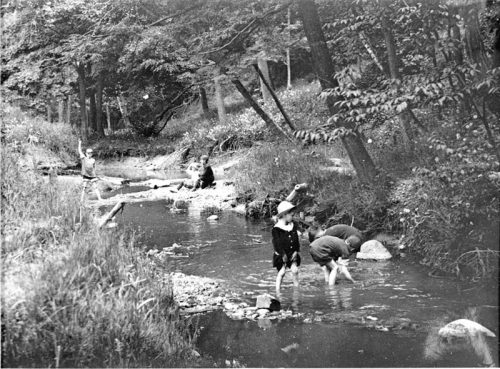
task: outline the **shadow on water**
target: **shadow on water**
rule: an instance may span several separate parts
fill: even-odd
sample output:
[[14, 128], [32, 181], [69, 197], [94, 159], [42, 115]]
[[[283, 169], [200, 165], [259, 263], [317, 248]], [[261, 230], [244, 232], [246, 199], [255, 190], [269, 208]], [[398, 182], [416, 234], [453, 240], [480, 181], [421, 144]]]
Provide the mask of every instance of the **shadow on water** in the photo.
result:
[[[461, 349], [424, 357], [424, 353], [429, 351], [428, 345], [436, 334], [435, 328], [462, 317], [469, 308], [476, 307], [476, 320], [493, 331], [498, 337], [498, 290], [496, 286], [490, 289], [468, 288], [452, 280], [429, 278], [423, 266], [397, 261], [381, 262], [351, 261], [349, 268], [356, 284], [342, 280], [333, 288], [325, 286], [321, 269], [312, 261], [308, 253], [308, 242], [302, 238], [302, 260], [299, 289], [292, 289], [290, 276], [285, 276], [281, 299], [283, 309], [291, 310], [295, 313], [325, 318], [307, 323], [297, 320], [256, 322], [232, 320], [219, 311], [199, 318], [200, 332], [198, 344], [202, 353], [211, 355], [222, 366], [229, 365], [314, 367], [323, 366], [365, 367], [376, 366], [473, 366], [478, 364], [473, 351]], [[208, 221], [196, 206], [191, 206], [186, 213], [173, 214], [165, 201], [129, 204], [117, 221], [139, 232], [139, 241], [146, 249], [169, 247], [174, 243], [181, 245], [171, 257], [169, 270], [218, 279], [242, 301], [254, 306], [256, 296], [265, 292], [273, 294], [276, 272], [271, 265], [272, 248], [269, 223], [249, 221], [230, 213], [221, 214], [219, 222]], [[397, 320], [414, 324], [419, 329], [381, 332], [362, 325], [369, 318], [376, 322]], [[495, 362], [498, 363], [497, 350], [492, 350]], [[489, 347], [494, 347], [498, 342], [495, 338]]]

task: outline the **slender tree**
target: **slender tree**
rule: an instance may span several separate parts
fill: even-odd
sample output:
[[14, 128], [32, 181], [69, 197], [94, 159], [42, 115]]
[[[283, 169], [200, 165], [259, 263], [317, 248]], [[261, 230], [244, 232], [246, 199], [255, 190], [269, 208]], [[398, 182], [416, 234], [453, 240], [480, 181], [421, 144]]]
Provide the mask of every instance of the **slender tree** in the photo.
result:
[[[310, 47], [315, 70], [323, 90], [334, 88], [338, 86], [338, 81], [334, 78], [335, 69], [326, 42], [319, 18], [316, 3], [312, 0], [299, 0], [298, 3], [300, 16], [301, 16], [305, 33]], [[340, 138], [346, 150], [360, 180], [366, 182], [373, 180], [377, 173], [376, 168], [354, 126], [354, 125], [347, 123], [337, 125], [343, 127], [349, 130], [350, 134], [344, 135]], [[336, 100], [332, 94], [327, 97], [327, 105], [329, 110], [332, 115], [337, 111], [335, 104]]]
[[77, 66], [78, 79], [79, 91], [80, 115], [81, 123], [81, 127], [80, 127], [82, 139], [86, 140], [88, 136], [87, 114], [86, 109], [86, 93], [85, 72], [85, 68], [82, 63], [78, 63]]

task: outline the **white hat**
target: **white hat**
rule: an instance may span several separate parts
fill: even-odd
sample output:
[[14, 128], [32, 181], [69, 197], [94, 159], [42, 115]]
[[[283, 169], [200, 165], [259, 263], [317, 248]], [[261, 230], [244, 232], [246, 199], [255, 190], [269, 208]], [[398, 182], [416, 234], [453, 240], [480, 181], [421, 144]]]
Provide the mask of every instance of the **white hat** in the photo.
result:
[[93, 153], [93, 149], [91, 148], [87, 148], [86, 151], [86, 153]]
[[295, 205], [287, 201], [283, 201], [278, 205], [277, 210], [277, 217], [279, 217], [283, 215], [285, 213], [295, 208]]

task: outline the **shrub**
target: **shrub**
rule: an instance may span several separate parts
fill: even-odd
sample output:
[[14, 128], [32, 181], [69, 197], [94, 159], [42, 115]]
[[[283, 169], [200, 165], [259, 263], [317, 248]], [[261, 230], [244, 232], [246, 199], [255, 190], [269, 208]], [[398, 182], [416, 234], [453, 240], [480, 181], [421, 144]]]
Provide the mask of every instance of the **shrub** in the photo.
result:
[[[406, 244], [410, 249], [424, 256], [423, 263], [438, 269], [444, 270], [462, 277], [477, 279], [477, 278], [494, 277], [498, 270], [498, 243], [499, 215], [498, 202], [500, 198], [500, 182], [481, 174], [484, 170], [479, 162], [470, 166], [466, 172], [463, 167], [457, 166], [441, 165], [434, 169], [421, 168], [415, 169], [413, 176], [398, 187], [398, 191], [394, 195], [398, 202], [397, 208], [400, 220], [405, 232]], [[458, 176], [449, 176], [453, 173], [458, 173]]]
[[265, 143], [254, 146], [250, 151], [247, 157], [238, 164], [234, 171], [238, 191], [243, 192], [251, 191], [258, 197], [262, 197], [268, 194], [275, 194], [283, 192], [290, 192], [297, 183], [307, 182], [311, 187], [311, 191], [327, 191], [332, 188], [328, 183], [332, 183], [336, 175], [320, 169], [322, 165], [327, 165], [327, 160], [321, 155], [317, 155], [320, 157], [313, 157], [314, 153], [308, 150], [289, 143]]
[[24, 144], [30, 143], [40, 145], [53, 152], [62, 156], [77, 157], [77, 150], [78, 140], [71, 125], [59, 123], [49, 123], [44, 119], [30, 116], [17, 108], [6, 105], [2, 109], [1, 114], [4, 125], [5, 132], [2, 133], [2, 139], [13, 145]]
[[225, 151], [229, 150], [233, 150], [244, 147], [250, 147], [256, 141], [263, 140], [266, 136], [265, 130], [266, 130], [265, 124], [252, 109], [247, 109], [237, 115], [228, 115], [226, 121], [221, 124], [213, 120], [207, 120], [199, 123], [196, 128], [185, 132], [180, 144], [180, 146], [191, 146], [197, 149], [205, 149], [217, 143], [215, 150]]

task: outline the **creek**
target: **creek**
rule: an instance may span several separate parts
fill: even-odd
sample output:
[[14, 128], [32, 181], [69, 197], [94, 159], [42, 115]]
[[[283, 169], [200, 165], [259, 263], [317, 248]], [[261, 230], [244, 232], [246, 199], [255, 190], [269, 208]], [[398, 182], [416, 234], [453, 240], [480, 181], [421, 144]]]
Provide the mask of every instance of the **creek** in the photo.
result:
[[[456, 349], [441, 355], [435, 347], [438, 328], [453, 320], [472, 314], [477, 321], [491, 330], [498, 336], [498, 286], [484, 286], [470, 285], [448, 279], [437, 279], [428, 276], [428, 269], [411, 260], [402, 259], [378, 262], [352, 260], [348, 266], [356, 284], [341, 279], [333, 289], [325, 285], [321, 269], [312, 260], [308, 252], [308, 241], [302, 237], [302, 264], [300, 268], [300, 288], [292, 288], [291, 276], [286, 274], [280, 297], [282, 309], [293, 311], [294, 318], [282, 320], [232, 320], [221, 310], [192, 317], [198, 329], [197, 345], [201, 354], [210, 356], [221, 366], [282, 367], [358, 367], [477, 366], [479, 362], [472, 350]], [[201, 208], [192, 205], [185, 213], [173, 213], [165, 200], [128, 204], [116, 220], [122, 226], [137, 232], [139, 244], [146, 249], [169, 247], [176, 243], [180, 246], [169, 260], [168, 272], [178, 272], [217, 279], [236, 301], [243, 301], [254, 307], [256, 296], [265, 292], [275, 295], [274, 286], [276, 272], [271, 265], [272, 249], [270, 235], [271, 223], [251, 221], [228, 212], [221, 213], [218, 221], [209, 221]], [[487, 343], [498, 366], [498, 340], [489, 338]], [[425, 353], [434, 352], [432, 361]]]

